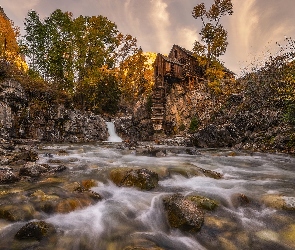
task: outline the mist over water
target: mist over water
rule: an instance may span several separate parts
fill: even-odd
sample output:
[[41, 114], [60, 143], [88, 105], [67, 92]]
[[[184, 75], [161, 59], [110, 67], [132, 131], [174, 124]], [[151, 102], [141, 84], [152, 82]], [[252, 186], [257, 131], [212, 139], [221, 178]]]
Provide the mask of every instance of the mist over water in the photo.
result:
[[[133, 150], [117, 148], [116, 144], [96, 144], [48, 145], [41, 148], [39, 163], [45, 163], [51, 160], [44, 156], [43, 152], [51, 152], [55, 161], [64, 163], [70, 170], [69, 174], [65, 177], [72, 182], [87, 179], [93, 179], [97, 181], [97, 185], [91, 189], [100, 194], [103, 200], [85, 208], [65, 214], [58, 214], [44, 215], [44, 219], [55, 226], [59, 232], [59, 236], [54, 245], [43, 249], [123, 249], [128, 246], [137, 246], [149, 248], [156, 247], [172, 250], [186, 249], [190, 250], [201, 249], [226, 249], [233, 245], [240, 249], [292, 249], [293, 245], [290, 245], [280, 233], [295, 224], [294, 212], [281, 211], [264, 205], [260, 199], [266, 194], [278, 194], [292, 200], [295, 196], [294, 190], [295, 184], [295, 159], [289, 156], [283, 155], [238, 153], [234, 156], [230, 156], [232, 152], [227, 150], [202, 150], [199, 155], [190, 155], [183, 153], [175, 153], [167, 147], [167, 157], [151, 157], [139, 155]], [[200, 232], [193, 234], [170, 228], [164, 211], [162, 198], [173, 193], [180, 193], [184, 195], [200, 195], [216, 200], [219, 205], [216, 211], [205, 211], [205, 222]], [[134, 188], [118, 187], [109, 180], [109, 173], [113, 168], [147, 168], [158, 173], [160, 177], [159, 186], [151, 191], [144, 191]], [[203, 176], [193, 176], [193, 170], [197, 167], [216, 171], [224, 175], [222, 179], [215, 179]], [[5, 242], [6, 236], [11, 234], [17, 226], [12, 223], [0, 230], [0, 241]], [[237, 206], [233, 197], [237, 194], [245, 194], [251, 202], [246, 206]], [[59, 150], [67, 151], [67, 155], [58, 155]]]

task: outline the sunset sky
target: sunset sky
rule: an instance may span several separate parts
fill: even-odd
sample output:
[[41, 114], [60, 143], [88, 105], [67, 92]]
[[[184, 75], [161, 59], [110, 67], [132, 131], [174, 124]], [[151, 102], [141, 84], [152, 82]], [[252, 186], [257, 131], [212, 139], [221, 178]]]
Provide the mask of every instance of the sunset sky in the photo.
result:
[[[142, 47], [145, 52], [158, 52], [164, 54], [168, 54], [173, 44], [177, 44], [191, 50], [195, 40], [199, 39], [200, 22], [194, 19], [191, 14], [193, 7], [199, 3], [205, 2], [208, 7], [214, 0], [82, 0], [0, 0], [0, 4], [9, 18], [13, 20], [15, 24], [23, 29], [23, 23], [28, 11], [34, 8], [39, 14], [42, 19], [58, 8], [64, 11], [69, 11], [73, 12], [74, 16], [85, 15], [89, 16], [96, 15], [104, 15], [117, 24], [119, 31], [125, 34], [130, 34], [138, 39], [138, 45]], [[223, 18], [222, 23], [228, 32], [229, 44], [226, 54], [221, 57], [227, 67], [237, 73], [252, 62], [260, 59], [270, 51], [272, 52], [278, 50], [278, 46], [275, 42], [282, 42], [285, 36], [295, 38], [295, 17], [294, 13], [295, 5], [295, 0], [232, 0], [234, 7], [234, 15]]]

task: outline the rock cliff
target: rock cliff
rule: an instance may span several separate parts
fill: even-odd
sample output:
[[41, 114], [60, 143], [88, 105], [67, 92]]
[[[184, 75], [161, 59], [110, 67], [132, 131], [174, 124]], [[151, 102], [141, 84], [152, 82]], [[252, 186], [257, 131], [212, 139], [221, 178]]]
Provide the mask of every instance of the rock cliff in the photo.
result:
[[42, 102], [42, 97], [38, 99], [29, 99], [25, 90], [19, 82], [11, 79], [5, 79], [0, 82], [0, 136], [6, 138], [15, 138], [32, 139], [44, 141], [61, 142], [76, 142], [89, 141], [106, 140], [108, 135], [106, 124], [103, 118], [90, 112], [85, 112], [72, 108], [65, 108], [65, 105], [54, 102]]

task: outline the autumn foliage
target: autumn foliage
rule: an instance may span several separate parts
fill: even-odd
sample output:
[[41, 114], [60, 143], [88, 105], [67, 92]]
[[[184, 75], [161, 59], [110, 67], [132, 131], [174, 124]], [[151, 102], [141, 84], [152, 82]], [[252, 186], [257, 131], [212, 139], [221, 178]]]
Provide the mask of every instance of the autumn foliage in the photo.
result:
[[19, 69], [24, 71], [27, 70], [27, 66], [25, 62], [21, 57], [19, 53], [19, 47], [17, 41], [17, 39], [19, 35], [19, 29], [9, 20], [1, 9], [0, 14], [0, 59], [4, 62], [9, 62], [13, 64]]
[[112, 22], [107, 18], [103, 16], [81, 16], [74, 18], [72, 13], [56, 10], [48, 17], [42, 20], [36, 11], [30, 11], [25, 20], [25, 27], [26, 33], [22, 41], [22, 48], [28, 59], [31, 71], [34, 75], [38, 75], [44, 78], [52, 88], [65, 93], [72, 98], [76, 106], [82, 109], [94, 111], [98, 113], [106, 112], [111, 113], [117, 112], [120, 103], [124, 102], [130, 104], [134, 103], [140, 96], [145, 95], [151, 90], [152, 78], [151, 70], [147, 68], [147, 58], [142, 51], [138, 48], [136, 39], [130, 35], [123, 35], [117, 28], [116, 24]]

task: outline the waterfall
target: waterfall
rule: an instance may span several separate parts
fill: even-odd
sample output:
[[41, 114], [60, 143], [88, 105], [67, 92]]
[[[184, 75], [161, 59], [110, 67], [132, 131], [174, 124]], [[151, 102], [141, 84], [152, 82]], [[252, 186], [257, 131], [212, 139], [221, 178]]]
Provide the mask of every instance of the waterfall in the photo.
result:
[[122, 139], [116, 134], [115, 127], [113, 122], [106, 122], [108, 130], [109, 135], [108, 140], [110, 142], [122, 142]]

